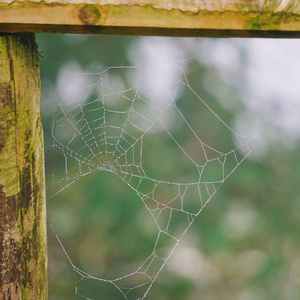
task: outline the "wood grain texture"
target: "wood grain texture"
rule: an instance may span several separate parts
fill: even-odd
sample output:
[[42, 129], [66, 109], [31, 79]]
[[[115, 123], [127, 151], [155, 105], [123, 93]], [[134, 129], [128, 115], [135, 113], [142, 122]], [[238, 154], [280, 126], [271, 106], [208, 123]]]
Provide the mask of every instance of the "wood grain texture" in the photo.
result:
[[0, 0], [0, 32], [56, 32], [79, 33], [126, 34], [151, 35], [196, 36], [213, 36], [274, 37], [300, 37], [300, 4], [298, 0], [197, 0], [79, 0], [46, 0], [24, 1]]
[[43, 137], [40, 113], [40, 82], [38, 54], [34, 34], [23, 33], [0, 35], [0, 299], [28, 300], [37, 299], [43, 300], [47, 298], [47, 269], [46, 246], [45, 182], [44, 175], [44, 160]]

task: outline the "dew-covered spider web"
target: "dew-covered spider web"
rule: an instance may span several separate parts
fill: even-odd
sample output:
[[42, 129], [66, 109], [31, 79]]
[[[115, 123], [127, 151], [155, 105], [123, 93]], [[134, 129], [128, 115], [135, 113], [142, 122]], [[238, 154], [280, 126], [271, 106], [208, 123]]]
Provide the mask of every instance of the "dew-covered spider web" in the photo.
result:
[[[197, 217], [219, 188], [252, 151], [250, 145], [254, 138], [239, 134], [218, 115], [219, 107], [201, 98], [201, 83], [192, 85], [187, 68], [189, 61], [170, 64], [163, 64], [148, 66], [122, 67], [103, 67], [83, 74], [85, 79], [77, 82], [73, 85], [71, 94], [63, 90], [57, 99], [58, 111], [54, 118], [52, 130], [55, 158], [64, 164], [64, 173], [54, 177], [51, 186], [53, 196], [63, 191], [91, 173], [115, 176], [115, 182], [127, 185], [128, 189], [132, 190], [148, 212], [156, 232], [155, 239], [147, 257], [137, 262], [131, 270], [121, 270], [114, 278], [110, 275], [98, 277], [79, 268], [63, 246], [63, 242], [58, 239], [77, 277], [75, 292], [77, 298], [93, 299], [81, 289], [82, 282], [97, 281], [109, 284], [124, 299], [130, 300], [145, 299], [155, 281], [184, 235]], [[70, 72], [65, 81], [72, 80], [74, 74]], [[174, 76], [169, 80], [165, 78], [169, 71]], [[100, 290], [97, 299], [102, 299]], [[87, 190], [86, 197], [90, 197]]]

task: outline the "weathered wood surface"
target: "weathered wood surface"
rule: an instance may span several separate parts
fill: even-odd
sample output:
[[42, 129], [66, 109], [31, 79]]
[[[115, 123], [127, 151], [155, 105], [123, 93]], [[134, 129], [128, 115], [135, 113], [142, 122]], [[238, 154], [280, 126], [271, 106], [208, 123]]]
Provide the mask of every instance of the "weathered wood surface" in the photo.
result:
[[45, 213], [44, 162], [43, 137], [40, 112], [40, 83], [38, 54], [34, 34], [23, 33], [23, 34], [0, 35], [0, 299], [29, 300], [37, 299], [42, 300], [47, 299], [46, 216]]
[[294, 0], [181, 0], [55, 0], [36, 0], [30, 1], [0, 0], [0, 32], [57, 32], [80, 33], [124, 34], [153, 35], [194, 36], [223, 36], [266, 37], [300, 37], [300, 0]]

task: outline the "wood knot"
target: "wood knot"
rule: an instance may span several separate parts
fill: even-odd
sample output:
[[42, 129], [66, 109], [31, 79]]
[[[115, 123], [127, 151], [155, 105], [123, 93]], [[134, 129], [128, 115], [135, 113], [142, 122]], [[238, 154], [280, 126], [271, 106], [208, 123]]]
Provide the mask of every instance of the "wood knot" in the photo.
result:
[[82, 7], [79, 13], [79, 17], [83, 24], [84, 23], [86, 25], [94, 25], [99, 21], [100, 17], [100, 13], [97, 7], [93, 5], [86, 5]]

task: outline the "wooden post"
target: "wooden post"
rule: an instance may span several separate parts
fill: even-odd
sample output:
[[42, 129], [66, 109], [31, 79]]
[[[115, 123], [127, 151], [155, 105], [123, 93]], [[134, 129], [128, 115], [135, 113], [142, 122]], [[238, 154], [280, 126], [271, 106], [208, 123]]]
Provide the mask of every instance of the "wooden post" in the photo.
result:
[[46, 246], [46, 225], [44, 180], [44, 160], [43, 137], [40, 112], [40, 88], [39, 59], [34, 34], [1, 34], [0, 39], [0, 299], [10, 299], [17, 300], [21, 299], [40, 300], [47, 299], [47, 269]]

